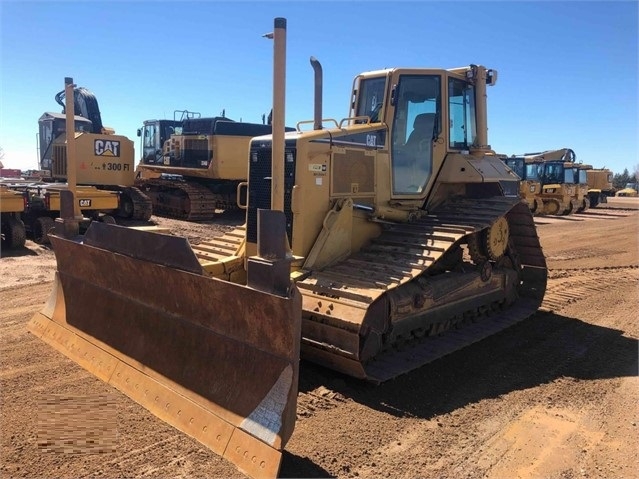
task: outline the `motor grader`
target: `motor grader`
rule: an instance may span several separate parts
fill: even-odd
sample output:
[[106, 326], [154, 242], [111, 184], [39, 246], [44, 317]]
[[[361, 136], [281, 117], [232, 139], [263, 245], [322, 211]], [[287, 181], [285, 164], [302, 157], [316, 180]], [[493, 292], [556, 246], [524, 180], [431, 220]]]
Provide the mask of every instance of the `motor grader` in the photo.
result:
[[[250, 143], [246, 189], [246, 225], [222, 236], [191, 246], [185, 238], [95, 223], [80, 240], [74, 235], [72, 219], [62, 219], [52, 239], [58, 267], [50, 302], [29, 322], [31, 331], [174, 426], [206, 445], [252, 477], [276, 477], [283, 449], [294, 428], [300, 356], [355, 377], [378, 383], [408, 372], [531, 316], [542, 303], [548, 271], [530, 210], [517, 196], [503, 195], [518, 188], [518, 179], [491, 150], [487, 141], [486, 88], [496, 82], [497, 72], [478, 65], [450, 69], [394, 68], [363, 73], [354, 79], [349, 117], [339, 121], [321, 118], [321, 80], [316, 82], [316, 107], [313, 121], [298, 123], [295, 132], [284, 132], [286, 19], [277, 18], [274, 25], [273, 134], [256, 137]], [[311, 59], [318, 80], [322, 72], [318, 61]]]

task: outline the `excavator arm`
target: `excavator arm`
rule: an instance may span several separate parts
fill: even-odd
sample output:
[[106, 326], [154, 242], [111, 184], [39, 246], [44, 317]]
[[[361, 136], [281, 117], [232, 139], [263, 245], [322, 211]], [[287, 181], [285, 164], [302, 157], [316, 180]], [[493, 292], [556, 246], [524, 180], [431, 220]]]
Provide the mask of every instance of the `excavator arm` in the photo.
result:
[[[74, 90], [74, 104], [75, 110], [74, 114], [90, 120], [92, 124], [91, 133], [100, 134], [104, 133], [103, 129], [103, 125], [97, 99], [93, 93], [84, 87], [76, 87]], [[65, 92], [64, 90], [56, 94], [55, 98], [56, 102], [62, 106], [62, 113], [65, 113]]]

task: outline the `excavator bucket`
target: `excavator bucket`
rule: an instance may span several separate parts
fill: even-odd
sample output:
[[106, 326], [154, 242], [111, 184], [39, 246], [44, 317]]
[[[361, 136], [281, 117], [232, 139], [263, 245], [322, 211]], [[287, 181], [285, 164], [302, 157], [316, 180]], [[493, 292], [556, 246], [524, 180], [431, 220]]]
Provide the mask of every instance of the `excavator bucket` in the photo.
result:
[[[159, 417], [233, 463], [250, 477], [277, 477], [283, 449], [294, 428], [298, 385], [301, 320], [301, 296], [288, 277], [289, 268], [277, 263], [276, 253], [268, 252], [248, 265], [249, 286], [238, 285], [205, 276], [186, 238], [137, 230], [102, 223], [92, 223], [84, 236], [68, 239], [57, 233], [50, 235], [57, 262], [56, 278], [50, 298], [44, 309], [33, 317], [29, 325], [30, 331], [98, 377], [121, 391]], [[265, 211], [269, 215], [260, 228], [268, 238], [263, 243], [280, 245], [273, 235], [285, 238], [283, 212]], [[285, 280], [273, 278], [271, 273], [284, 271]], [[266, 286], [272, 291], [258, 290]]]

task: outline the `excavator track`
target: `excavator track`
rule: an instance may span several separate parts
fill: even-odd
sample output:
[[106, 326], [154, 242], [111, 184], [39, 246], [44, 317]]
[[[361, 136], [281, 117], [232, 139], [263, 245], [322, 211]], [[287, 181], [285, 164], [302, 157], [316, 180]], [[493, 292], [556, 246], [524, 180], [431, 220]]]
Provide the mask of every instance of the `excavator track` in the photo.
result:
[[[512, 198], [497, 197], [486, 199], [459, 199], [450, 201], [414, 223], [388, 225], [382, 234], [359, 252], [345, 260], [318, 272], [313, 271], [296, 283], [303, 296], [302, 353], [304, 357], [354, 376], [380, 383], [405, 373], [493, 334], [532, 315], [541, 305], [546, 286], [547, 268], [531, 214], [526, 204]], [[505, 215], [509, 226], [509, 245], [505, 257], [495, 263], [476, 265], [462, 259], [461, 245], [466, 243], [470, 235], [484, 231]]]
[[216, 209], [228, 210], [237, 208], [235, 195], [216, 193], [204, 186], [191, 181], [158, 178], [145, 179], [138, 185], [152, 200], [154, 214], [167, 217], [189, 221], [203, 221], [215, 219]]
[[128, 195], [133, 204], [133, 212], [131, 218], [136, 220], [148, 221], [152, 215], [153, 211], [153, 207], [151, 199], [138, 188], [136, 187], [127, 187], [123, 192]]

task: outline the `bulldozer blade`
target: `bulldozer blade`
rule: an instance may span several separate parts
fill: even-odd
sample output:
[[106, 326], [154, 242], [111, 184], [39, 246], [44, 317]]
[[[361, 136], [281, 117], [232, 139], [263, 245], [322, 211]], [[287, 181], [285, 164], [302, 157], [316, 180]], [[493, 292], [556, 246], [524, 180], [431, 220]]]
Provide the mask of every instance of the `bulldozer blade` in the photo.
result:
[[[287, 298], [212, 278], [197, 272], [190, 257], [193, 253], [187, 241], [175, 241], [166, 235], [148, 233], [94, 222], [82, 243], [51, 234], [57, 262], [56, 278], [49, 301], [30, 321], [29, 330], [87, 370], [124, 393], [154, 414], [230, 461], [241, 471], [252, 477], [277, 477], [283, 449], [293, 431], [296, 415], [301, 327], [301, 295], [294, 286]], [[117, 252], [106, 247], [115, 243], [123, 249]]]

